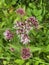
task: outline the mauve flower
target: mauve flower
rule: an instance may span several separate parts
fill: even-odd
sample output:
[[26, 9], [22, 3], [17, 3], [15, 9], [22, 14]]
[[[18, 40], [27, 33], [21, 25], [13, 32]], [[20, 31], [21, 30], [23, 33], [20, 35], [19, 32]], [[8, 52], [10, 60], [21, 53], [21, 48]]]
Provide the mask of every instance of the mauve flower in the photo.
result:
[[23, 8], [18, 8], [16, 11], [18, 14], [23, 15], [25, 14], [25, 12]]
[[14, 48], [10, 47], [10, 51], [14, 52]]
[[23, 44], [28, 44], [30, 42], [28, 34], [30, 30], [32, 27], [31, 25], [33, 24], [29, 22], [29, 24], [27, 21], [23, 22], [19, 21], [21, 22], [18, 21], [14, 24], [17, 26], [15, 26], [17, 30], [16, 29], [16, 34], [20, 35], [20, 39]]
[[24, 28], [25, 30], [25, 22], [18, 21], [17, 20], [15, 24], [14, 22], [14, 26], [15, 30], [16, 28], [19, 29]]
[[32, 28], [33, 27], [31, 22], [25, 21], [25, 30], [27, 35]]
[[17, 29], [16, 32], [16, 34], [21, 34], [25, 33], [25, 30], [23, 29]]
[[23, 22], [19, 21], [21, 22], [17, 21], [14, 25], [14, 28], [17, 29], [16, 32], [18, 34], [23, 33], [27, 33], [28, 35], [28, 33], [32, 27], [32, 23], [29, 22], [29, 24], [27, 21]]
[[27, 24], [26, 22], [25, 28], [30, 31], [31, 27], [32, 27], [29, 22]]
[[14, 26], [15, 28], [16, 30], [17, 28], [16, 33], [19, 34], [25, 33], [25, 23], [20, 21], [21, 22], [17, 21]]
[[24, 44], [28, 44], [30, 42], [29, 37], [27, 34], [21, 34], [21, 42]]
[[38, 26], [38, 22], [35, 17], [31, 16], [33, 17], [30, 17], [26, 20], [29, 22], [31, 22], [36, 28]]
[[13, 38], [13, 35], [10, 30], [6, 30], [3, 34], [5, 38], [5, 39], [10, 40]]
[[30, 41], [28, 34], [31, 29], [33, 28], [32, 21], [32, 17], [27, 20], [23, 22], [19, 21], [18, 20], [15, 24], [15, 29], [17, 29], [16, 32], [16, 34], [20, 35], [20, 39], [23, 44], [28, 44]]
[[29, 48], [22, 48], [21, 53], [21, 58], [25, 60], [30, 58], [31, 57], [31, 53]]

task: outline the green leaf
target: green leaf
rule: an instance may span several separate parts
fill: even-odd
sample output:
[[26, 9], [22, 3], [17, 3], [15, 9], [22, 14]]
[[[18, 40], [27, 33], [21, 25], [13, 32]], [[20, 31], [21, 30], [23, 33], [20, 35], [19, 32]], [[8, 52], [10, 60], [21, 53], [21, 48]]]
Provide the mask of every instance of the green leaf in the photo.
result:
[[7, 0], [9, 1], [5, 0], [5, 2], [8, 6], [9, 5], [11, 4], [12, 0]]
[[36, 8], [35, 3], [29, 3], [29, 7], [35, 9]]
[[16, 59], [14, 62], [20, 65], [22, 65], [24, 62], [24, 60], [20, 59]]
[[12, 0], [12, 5], [16, 4], [16, 1], [18, 0]]
[[46, 46], [42, 48], [44, 49], [41, 51], [45, 52], [49, 52], [49, 45]]
[[33, 28], [30, 32], [31, 32], [35, 37], [37, 33]]
[[3, 61], [3, 64], [6, 65], [7, 63], [7, 61]]
[[31, 13], [31, 9], [29, 8], [27, 8], [27, 15], [29, 16], [33, 15]]
[[42, 11], [43, 10], [39, 9], [41, 10], [33, 9], [33, 11], [32, 11], [35, 16], [37, 16], [41, 15]]
[[30, 65], [30, 62], [27, 62], [26, 65]]
[[30, 49], [32, 52], [41, 51], [41, 48], [39, 47], [30, 46]]
[[36, 17], [38, 21], [42, 21], [42, 18], [44, 18], [40, 15]]

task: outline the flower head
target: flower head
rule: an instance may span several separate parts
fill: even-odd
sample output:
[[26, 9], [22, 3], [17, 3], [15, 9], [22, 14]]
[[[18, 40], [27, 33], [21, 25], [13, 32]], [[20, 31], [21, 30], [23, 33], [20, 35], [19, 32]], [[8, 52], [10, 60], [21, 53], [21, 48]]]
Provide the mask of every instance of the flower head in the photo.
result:
[[13, 38], [13, 35], [10, 30], [6, 30], [3, 34], [5, 38], [5, 39], [10, 40]]
[[27, 34], [21, 34], [21, 42], [24, 44], [28, 44], [30, 42], [29, 37]]
[[17, 28], [18, 29], [25, 28], [25, 22], [20, 21], [16, 21], [16, 23], [14, 23], [14, 28], [16, 29]]
[[15, 28], [16, 27], [17, 28], [16, 33], [16, 34], [20, 35], [21, 42], [24, 44], [28, 44], [30, 42], [29, 38], [28, 33], [29, 32], [31, 28], [31, 24], [26, 21], [24, 22], [18, 22], [17, 20]]
[[25, 14], [25, 12], [22, 8], [18, 8], [16, 11], [18, 14], [23, 15]]
[[27, 21], [25, 21], [25, 28], [30, 31], [30, 30], [32, 27], [32, 23]]
[[35, 17], [29, 17], [27, 21], [30, 22], [36, 27], [38, 26], [38, 22]]
[[14, 49], [13, 47], [12, 47], [10, 47], [10, 51], [12, 51], [13, 53]]
[[30, 58], [31, 57], [31, 53], [29, 48], [23, 48], [21, 52], [21, 56], [23, 60], [24, 59], [25, 60]]
[[29, 17], [26, 21], [22, 22], [21, 21], [17, 21], [14, 27], [18, 28], [17, 29], [16, 32], [19, 36], [20, 35], [21, 42], [24, 44], [28, 44], [30, 41], [28, 34], [29, 32], [33, 27], [33, 24], [37, 29], [38, 24], [37, 19], [36, 21], [35, 17]]

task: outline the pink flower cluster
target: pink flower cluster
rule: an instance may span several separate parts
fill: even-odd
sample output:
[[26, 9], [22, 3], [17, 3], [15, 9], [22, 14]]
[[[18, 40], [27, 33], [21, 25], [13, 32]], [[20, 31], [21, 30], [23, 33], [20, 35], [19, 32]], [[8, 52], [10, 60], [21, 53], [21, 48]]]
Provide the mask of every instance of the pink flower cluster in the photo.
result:
[[36, 27], [38, 26], [38, 22], [35, 17], [29, 17], [27, 21], [30, 22]]
[[31, 57], [31, 53], [29, 48], [23, 48], [21, 52], [22, 59], [24, 59], [25, 60], [30, 58]]
[[30, 42], [29, 37], [27, 34], [21, 34], [21, 42], [24, 44], [28, 44]]
[[18, 8], [16, 11], [18, 14], [23, 15], [25, 14], [25, 12], [22, 8]]
[[29, 22], [28, 24], [26, 20], [25, 22], [16, 22], [16, 24], [14, 26], [15, 29], [17, 29], [16, 32], [19, 36], [20, 34], [21, 42], [24, 44], [26, 44], [30, 42], [29, 38], [28, 33], [31, 28], [31, 26]]
[[17, 27], [17, 29], [16, 33], [19, 34], [17, 33], [22, 34], [24, 33], [27, 34], [32, 27], [32, 24], [26, 21], [25, 22], [21, 22], [17, 21], [14, 26], [15, 30]]
[[[31, 16], [33, 17], [30, 17], [26, 20], [22, 22], [23, 21], [17, 21], [14, 25], [14, 29], [16, 29], [16, 34], [20, 35], [20, 37], [21, 43], [26, 44], [28, 44], [30, 41], [30, 39], [28, 35], [29, 31], [33, 28], [33, 26], [37, 28], [38, 26], [38, 22], [35, 17]], [[25, 60], [30, 58], [31, 57], [31, 53], [29, 48], [23, 48], [21, 51], [21, 55], [22, 59], [24, 59]], [[6, 30], [3, 34], [5, 38], [5, 39], [10, 40], [13, 38], [13, 34], [10, 30]], [[24, 15], [25, 13], [25, 12], [22, 8], [18, 8], [16, 12], [21, 15]], [[14, 49], [14, 48], [10, 47], [10, 49], [13, 53]]]
[[[14, 26], [15, 29], [17, 29], [16, 32], [19, 36], [20, 34], [21, 42], [24, 44], [28, 44], [30, 41], [30, 39], [28, 35], [29, 31], [31, 30], [33, 26], [36, 28], [38, 27], [38, 22], [35, 17], [31, 16], [33, 17], [29, 17], [27, 20], [23, 22], [17, 21], [15, 25]], [[28, 48], [23, 48], [21, 51], [21, 58], [25, 60], [30, 58], [32, 54], [30, 53], [30, 49]]]
[[33, 24], [36, 28], [38, 25], [38, 23], [36, 19], [34, 18], [36, 17], [29, 17], [26, 21], [22, 22], [21, 21], [17, 21], [14, 25], [14, 28], [17, 29], [16, 32], [19, 36], [20, 34], [21, 42], [24, 44], [26, 44], [30, 42], [28, 34], [29, 32], [33, 27]]
[[12, 47], [10, 47], [10, 51], [13, 52], [14, 52], [15, 49]]
[[5, 39], [10, 40], [13, 38], [13, 34], [10, 30], [6, 30], [3, 34], [5, 38]]

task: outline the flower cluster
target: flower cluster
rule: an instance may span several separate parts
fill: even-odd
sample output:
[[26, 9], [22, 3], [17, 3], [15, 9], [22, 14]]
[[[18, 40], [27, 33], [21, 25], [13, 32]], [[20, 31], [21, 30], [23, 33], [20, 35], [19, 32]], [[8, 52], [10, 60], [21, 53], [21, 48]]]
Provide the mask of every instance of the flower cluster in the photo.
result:
[[27, 34], [32, 27], [32, 24], [27, 22], [28, 21], [23, 22], [17, 21], [14, 25], [15, 30], [17, 27], [17, 31], [16, 32], [20, 34], [24, 34], [23, 33]]
[[[34, 25], [37, 29], [38, 23], [38, 22], [35, 17], [31, 16], [33, 17], [30, 17], [26, 20], [22, 21], [22, 18], [21, 21], [16, 21], [16, 23], [14, 24], [14, 28], [16, 31], [16, 35], [17, 33], [20, 37], [21, 43], [26, 44], [28, 44], [30, 41], [30, 37], [28, 35], [29, 31], [33, 28]], [[23, 60], [28, 59], [31, 57], [30, 49], [28, 48], [23, 48], [21, 51], [21, 55], [22, 59], [25, 59]], [[3, 34], [4, 34], [5, 39], [10, 40], [13, 38], [13, 34], [10, 30], [6, 30]], [[16, 12], [21, 15], [24, 15], [25, 13], [25, 11], [21, 8], [19, 8], [19, 10], [18, 8]], [[14, 48], [10, 47], [10, 49], [13, 53], [14, 49]]]
[[25, 12], [22, 8], [18, 8], [16, 11], [18, 14], [23, 15], [25, 14]]
[[23, 48], [21, 51], [22, 60], [23, 59], [25, 60], [28, 59], [31, 57], [31, 53], [29, 48]]
[[21, 42], [24, 44], [26, 44], [30, 42], [28, 34], [29, 30], [32, 28], [31, 24], [26, 21], [24, 22], [20, 22], [18, 20], [14, 26], [15, 29], [17, 29], [16, 32], [19, 36], [20, 34]]
[[10, 40], [13, 38], [13, 34], [10, 30], [6, 30], [3, 34], [5, 38], [5, 39]]
[[13, 52], [14, 52], [14, 48], [12, 47], [10, 47], [10, 51]]
[[16, 21], [15, 25], [14, 23], [14, 28], [17, 29], [16, 32], [19, 36], [20, 34], [21, 40], [21, 42], [24, 44], [26, 44], [30, 42], [28, 34], [31, 29], [32, 29], [33, 25], [36, 27], [38, 26], [38, 23], [36, 19], [34, 18], [36, 17], [29, 17], [26, 21], [22, 22], [20, 21]]
[[21, 42], [24, 44], [28, 44], [30, 42], [29, 37], [27, 34], [21, 34]]
[[38, 22], [35, 17], [31, 16], [33, 17], [29, 17], [27, 21], [30, 22], [36, 27], [38, 26]]

